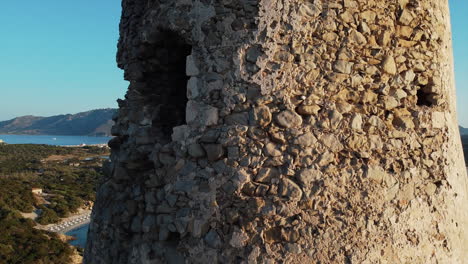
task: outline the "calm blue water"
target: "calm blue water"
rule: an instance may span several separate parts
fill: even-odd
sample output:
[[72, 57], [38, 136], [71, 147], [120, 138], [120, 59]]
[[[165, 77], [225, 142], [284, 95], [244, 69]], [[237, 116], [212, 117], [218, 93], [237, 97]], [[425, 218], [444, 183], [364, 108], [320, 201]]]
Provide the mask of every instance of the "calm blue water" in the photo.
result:
[[43, 144], [61, 146], [66, 146], [86, 144], [86, 145], [97, 144], [106, 144], [112, 137], [100, 137], [78, 136], [67, 136], [45, 135], [0, 135], [0, 139], [4, 141], [9, 144]]
[[71, 245], [79, 247], [84, 248], [86, 244], [88, 228], [89, 228], [89, 224], [87, 224], [78, 228], [65, 233], [66, 235], [75, 237], [77, 239], [72, 241], [69, 242]]

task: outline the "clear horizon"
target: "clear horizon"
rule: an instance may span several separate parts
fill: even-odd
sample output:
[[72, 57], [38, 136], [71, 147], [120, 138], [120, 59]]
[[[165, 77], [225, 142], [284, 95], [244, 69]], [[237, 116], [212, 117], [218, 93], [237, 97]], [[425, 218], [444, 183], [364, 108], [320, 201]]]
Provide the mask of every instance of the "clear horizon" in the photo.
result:
[[[116, 99], [124, 97], [128, 84], [123, 78], [123, 72], [117, 68], [115, 60], [119, 35], [118, 28], [121, 10], [120, 1], [110, 0], [93, 1], [89, 0], [75, 1], [48, 0], [48, 1], [30, 1], [25, 9], [23, 1], [6, 2], [1, 5], [0, 14], [0, 34], [5, 37], [0, 44], [0, 70], [2, 95], [0, 97], [0, 121], [8, 120], [23, 115], [50, 116], [83, 112], [95, 109], [110, 108], [117, 108]], [[465, 47], [468, 42], [466, 30], [468, 23], [465, 13], [468, 8], [468, 1], [450, 0], [457, 95], [457, 108], [459, 124], [468, 128], [468, 105], [464, 102], [468, 96], [468, 51]]]
[[0, 34], [4, 37], [0, 43], [0, 70], [2, 95], [0, 97], [0, 121], [7, 120], [23, 115], [50, 116], [65, 114], [72, 114], [97, 109], [118, 107], [116, 100], [124, 97], [128, 84], [123, 78], [123, 71], [116, 66], [117, 43], [119, 36], [119, 23], [121, 11], [120, 1], [110, 0], [93, 1], [89, 0], [75, 1], [47, 0], [49, 1], [28, 1], [27, 7], [23, 1], [14, 1], [2, 3], [0, 10]]
[[74, 115], [91, 111], [99, 110], [112, 109], [118, 109], [118, 107], [103, 107], [105, 108], [100, 108], [92, 109], [76, 112], [67, 112], [50, 115], [44, 116], [40, 115], [36, 115], [32, 114], [26, 115], [16, 116], [12, 118], [3, 120], [0, 119], [0, 122], [7, 121], [20, 117], [30, 116], [46, 118], [49, 117], [63, 115]]

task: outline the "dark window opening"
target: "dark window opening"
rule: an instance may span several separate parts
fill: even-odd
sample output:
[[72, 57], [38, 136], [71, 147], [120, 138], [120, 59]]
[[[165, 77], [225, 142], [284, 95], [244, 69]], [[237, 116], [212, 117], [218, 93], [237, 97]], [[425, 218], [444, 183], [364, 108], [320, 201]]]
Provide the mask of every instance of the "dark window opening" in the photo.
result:
[[171, 142], [171, 135], [174, 127], [185, 124], [185, 117], [187, 100], [187, 83], [189, 78], [186, 74], [186, 59], [191, 53], [192, 47], [186, 43], [184, 39], [174, 32], [170, 31], [162, 31], [159, 35], [160, 42], [154, 45], [155, 52], [154, 57], [150, 61], [154, 71], [145, 77], [152, 83], [151, 100], [157, 104], [156, 110], [157, 112], [156, 116], [153, 120], [153, 127], [157, 132], [159, 142], [164, 144]]
[[180, 234], [176, 232], [171, 232], [170, 231], [169, 236], [167, 240], [169, 242], [176, 242], [180, 241]]
[[430, 107], [434, 105], [434, 99], [433, 101], [434, 94], [425, 92], [423, 89], [424, 88], [422, 88], [417, 91], [417, 105], [420, 106], [426, 106]]

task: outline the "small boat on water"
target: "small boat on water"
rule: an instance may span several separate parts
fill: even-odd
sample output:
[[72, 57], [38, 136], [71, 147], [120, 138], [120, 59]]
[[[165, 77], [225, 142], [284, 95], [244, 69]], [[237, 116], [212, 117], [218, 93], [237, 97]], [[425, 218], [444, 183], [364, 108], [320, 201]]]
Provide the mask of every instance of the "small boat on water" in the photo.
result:
[[54, 139], [54, 141], [58, 139], [56, 138], [52, 138], [53, 141]]

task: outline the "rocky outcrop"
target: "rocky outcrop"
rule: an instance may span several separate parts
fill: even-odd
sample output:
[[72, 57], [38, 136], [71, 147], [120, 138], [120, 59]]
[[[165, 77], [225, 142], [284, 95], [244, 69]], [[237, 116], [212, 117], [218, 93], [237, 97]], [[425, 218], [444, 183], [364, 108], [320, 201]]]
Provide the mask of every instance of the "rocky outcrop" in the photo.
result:
[[124, 0], [119, 43], [118, 62], [130, 84], [125, 100], [119, 101], [120, 108], [113, 131], [111, 164], [107, 168], [108, 173], [98, 190], [84, 263], [461, 263], [468, 259], [468, 187], [455, 112], [450, 25], [447, 1], [372, 0], [300, 1], [233, 0], [207, 1]]

